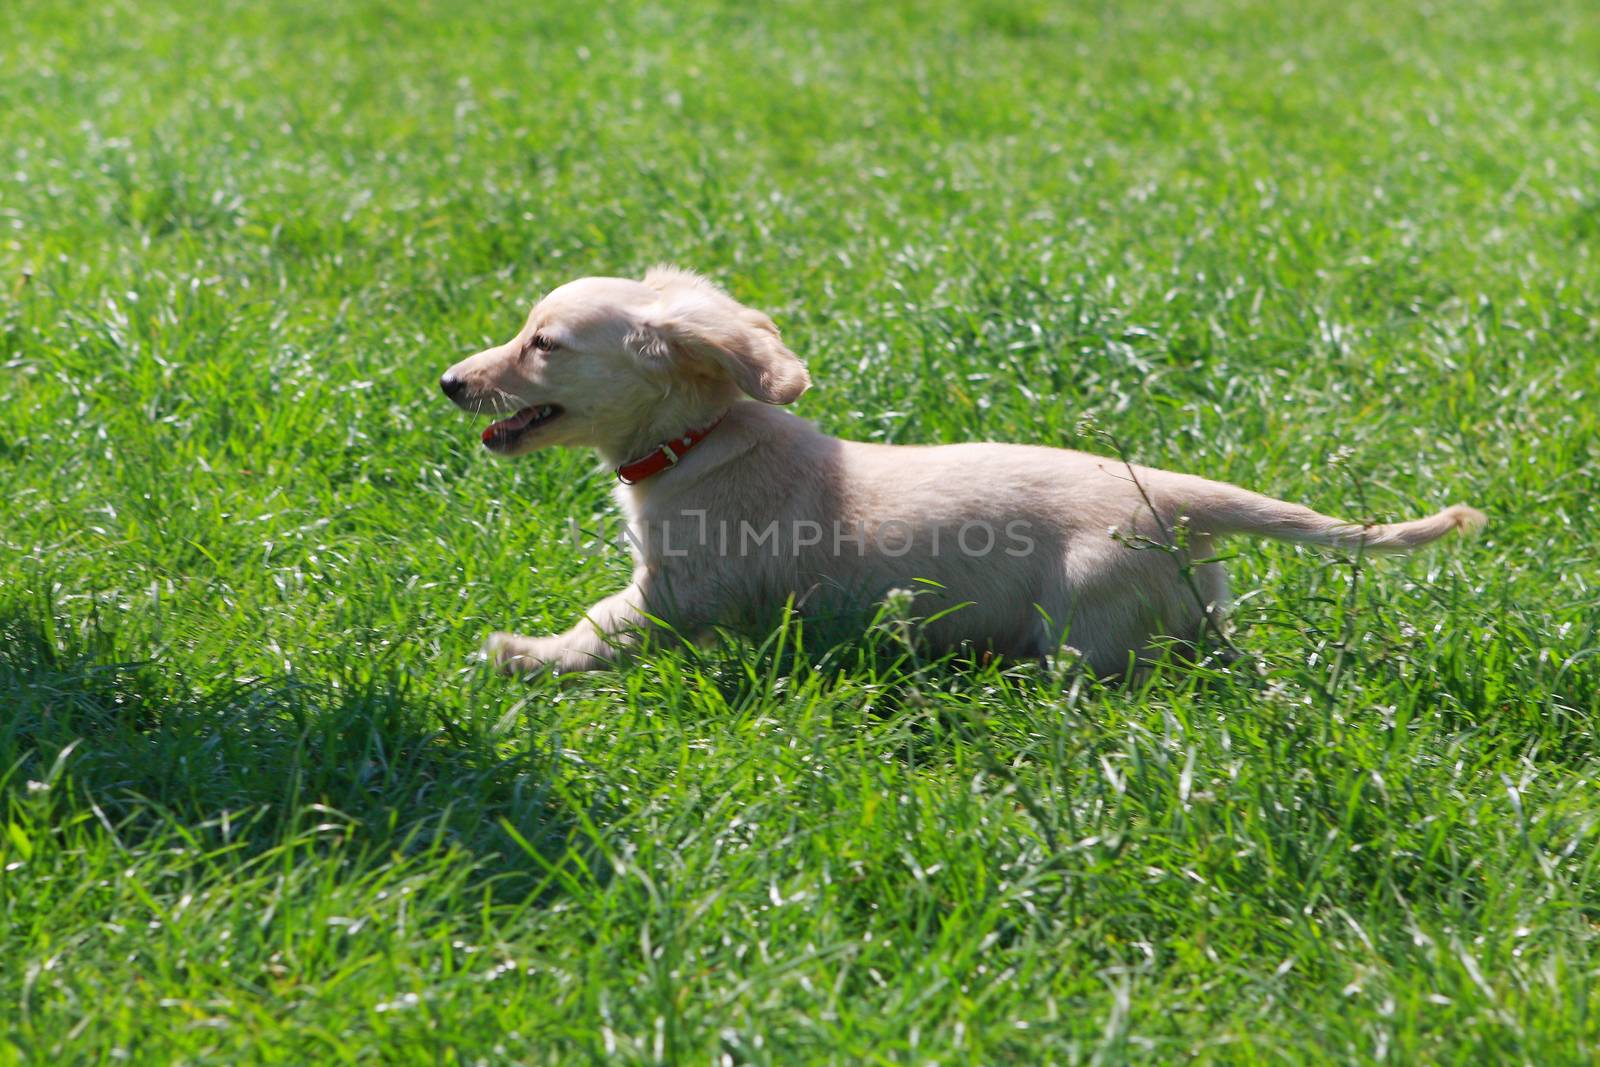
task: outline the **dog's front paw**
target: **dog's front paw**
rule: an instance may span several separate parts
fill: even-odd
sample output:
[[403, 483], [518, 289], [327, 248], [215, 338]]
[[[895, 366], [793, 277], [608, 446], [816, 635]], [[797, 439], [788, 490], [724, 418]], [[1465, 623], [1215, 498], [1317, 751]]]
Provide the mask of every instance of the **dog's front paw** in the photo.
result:
[[494, 632], [486, 641], [483, 650], [484, 658], [501, 673], [516, 676], [526, 676], [534, 674], [548, 665], [549, 653], [540, 646], [545, 645], [542, 640], [504, 632]]

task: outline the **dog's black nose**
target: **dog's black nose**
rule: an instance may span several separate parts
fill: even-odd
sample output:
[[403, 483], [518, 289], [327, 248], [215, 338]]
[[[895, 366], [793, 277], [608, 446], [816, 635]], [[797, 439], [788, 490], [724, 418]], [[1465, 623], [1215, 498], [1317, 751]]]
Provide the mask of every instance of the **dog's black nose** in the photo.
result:
[[440, 386], [445, 395], [452, 400], [458, 396], [465, 386], [464, 380], [447, 374], [440, 379]]

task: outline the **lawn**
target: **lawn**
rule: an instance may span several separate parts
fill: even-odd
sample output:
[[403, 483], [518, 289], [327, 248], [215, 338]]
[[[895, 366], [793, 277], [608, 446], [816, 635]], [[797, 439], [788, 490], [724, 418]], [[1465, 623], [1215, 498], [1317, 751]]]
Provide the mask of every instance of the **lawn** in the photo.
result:
[[[840, 3], [224, 2], [6, 0], [0, 27], [0, 1063], [1462, 1063], [1594, 1063], [1600, 1047], [1600, 41], [1600, 12], [1587, 2]], [[503, 680], [473, 659], [490, 629], [560, 629], [628, 572], [624, 556], [573, 551], [566, 526], [612, 527], [611, 475], [576, 452], [495, 461], [435, 385], [452, 361], [515, 332], [534, 297], [581, 274], [635, 274], [662, 260], [700, 269], [774, 317], [817, 381], [796, 410], [839, 436], [901, 442], [1010, 440], [1086, 448], [1235, 482], [1351, 518], [1405, 519], [1463, 500], [1490, 514], [1487, 531], [1405, 559], [1368, 560], [1256, 541], [1232, 544], [1238, 660], [1106, 687], [1062, 671], [928, 662], [897, 650], [892, 627], [829, 648], [797, 625], [568, 682]]]

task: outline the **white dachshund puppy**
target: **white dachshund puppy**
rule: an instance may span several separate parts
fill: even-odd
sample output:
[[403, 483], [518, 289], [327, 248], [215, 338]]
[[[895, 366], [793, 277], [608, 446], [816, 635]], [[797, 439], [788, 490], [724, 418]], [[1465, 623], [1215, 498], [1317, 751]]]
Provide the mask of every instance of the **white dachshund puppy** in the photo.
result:
[[1364, 527], [1226, 484], [1057, 448], [991, 443], [899, 447], [839, 440], [781, 409], [809, 388], [808, 370], [781, 341], [773, 322], [694, 273], [658, 267], [640, 281], [589, 277], [561, 286], [539, 301], [516, 338], [453, 365], [440, 381], [445, 394], [466, 411], [504, 415], [481, 435], [490, 452], [510, 457], [553, 445], [592, 447], [619, 473], [617, 497], [628, 521], [636, 563], [630, 585], [592, 606], [571, 630], [550, 637], [493, 634], [486, 650], [502, 669], [513, 672], [589, 670], [611, 664], [647, 633], [695, 641], [715, 627], [768, 624], [791, 600], [803, 614], [829, 616], [869, 611], [895, 589], [913, 589], [929, 647], [1037, 658], [1070, 646], [1100, 675], [1119, 675], [1172, 639], [1193, 643], [1227, 594], [1225, 570], [1212, 558], [1216, 538], [1241, 533], [1373, 552], [1406, 550], [1483, 524], [1483, 514], [1461, 504], [1416, 521]]

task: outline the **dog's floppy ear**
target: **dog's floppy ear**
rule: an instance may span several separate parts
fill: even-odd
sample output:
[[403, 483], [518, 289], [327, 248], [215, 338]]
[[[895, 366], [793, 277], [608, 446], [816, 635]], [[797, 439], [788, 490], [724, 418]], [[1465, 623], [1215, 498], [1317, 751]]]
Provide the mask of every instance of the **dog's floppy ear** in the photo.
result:
[[661, 298], [627, 342], [637, 356], [651, 363], [666, 363], [690, 372], [712, 370], [721, 372], [752, 398], [771, 404], [791, 404], [811, 385], [805, 365], [781, 342], [776, 326], [767, 315], [739, 304], [704, 278], [686, 271], [658, 266], [647, 273], [643, 283], [661, 292]]

